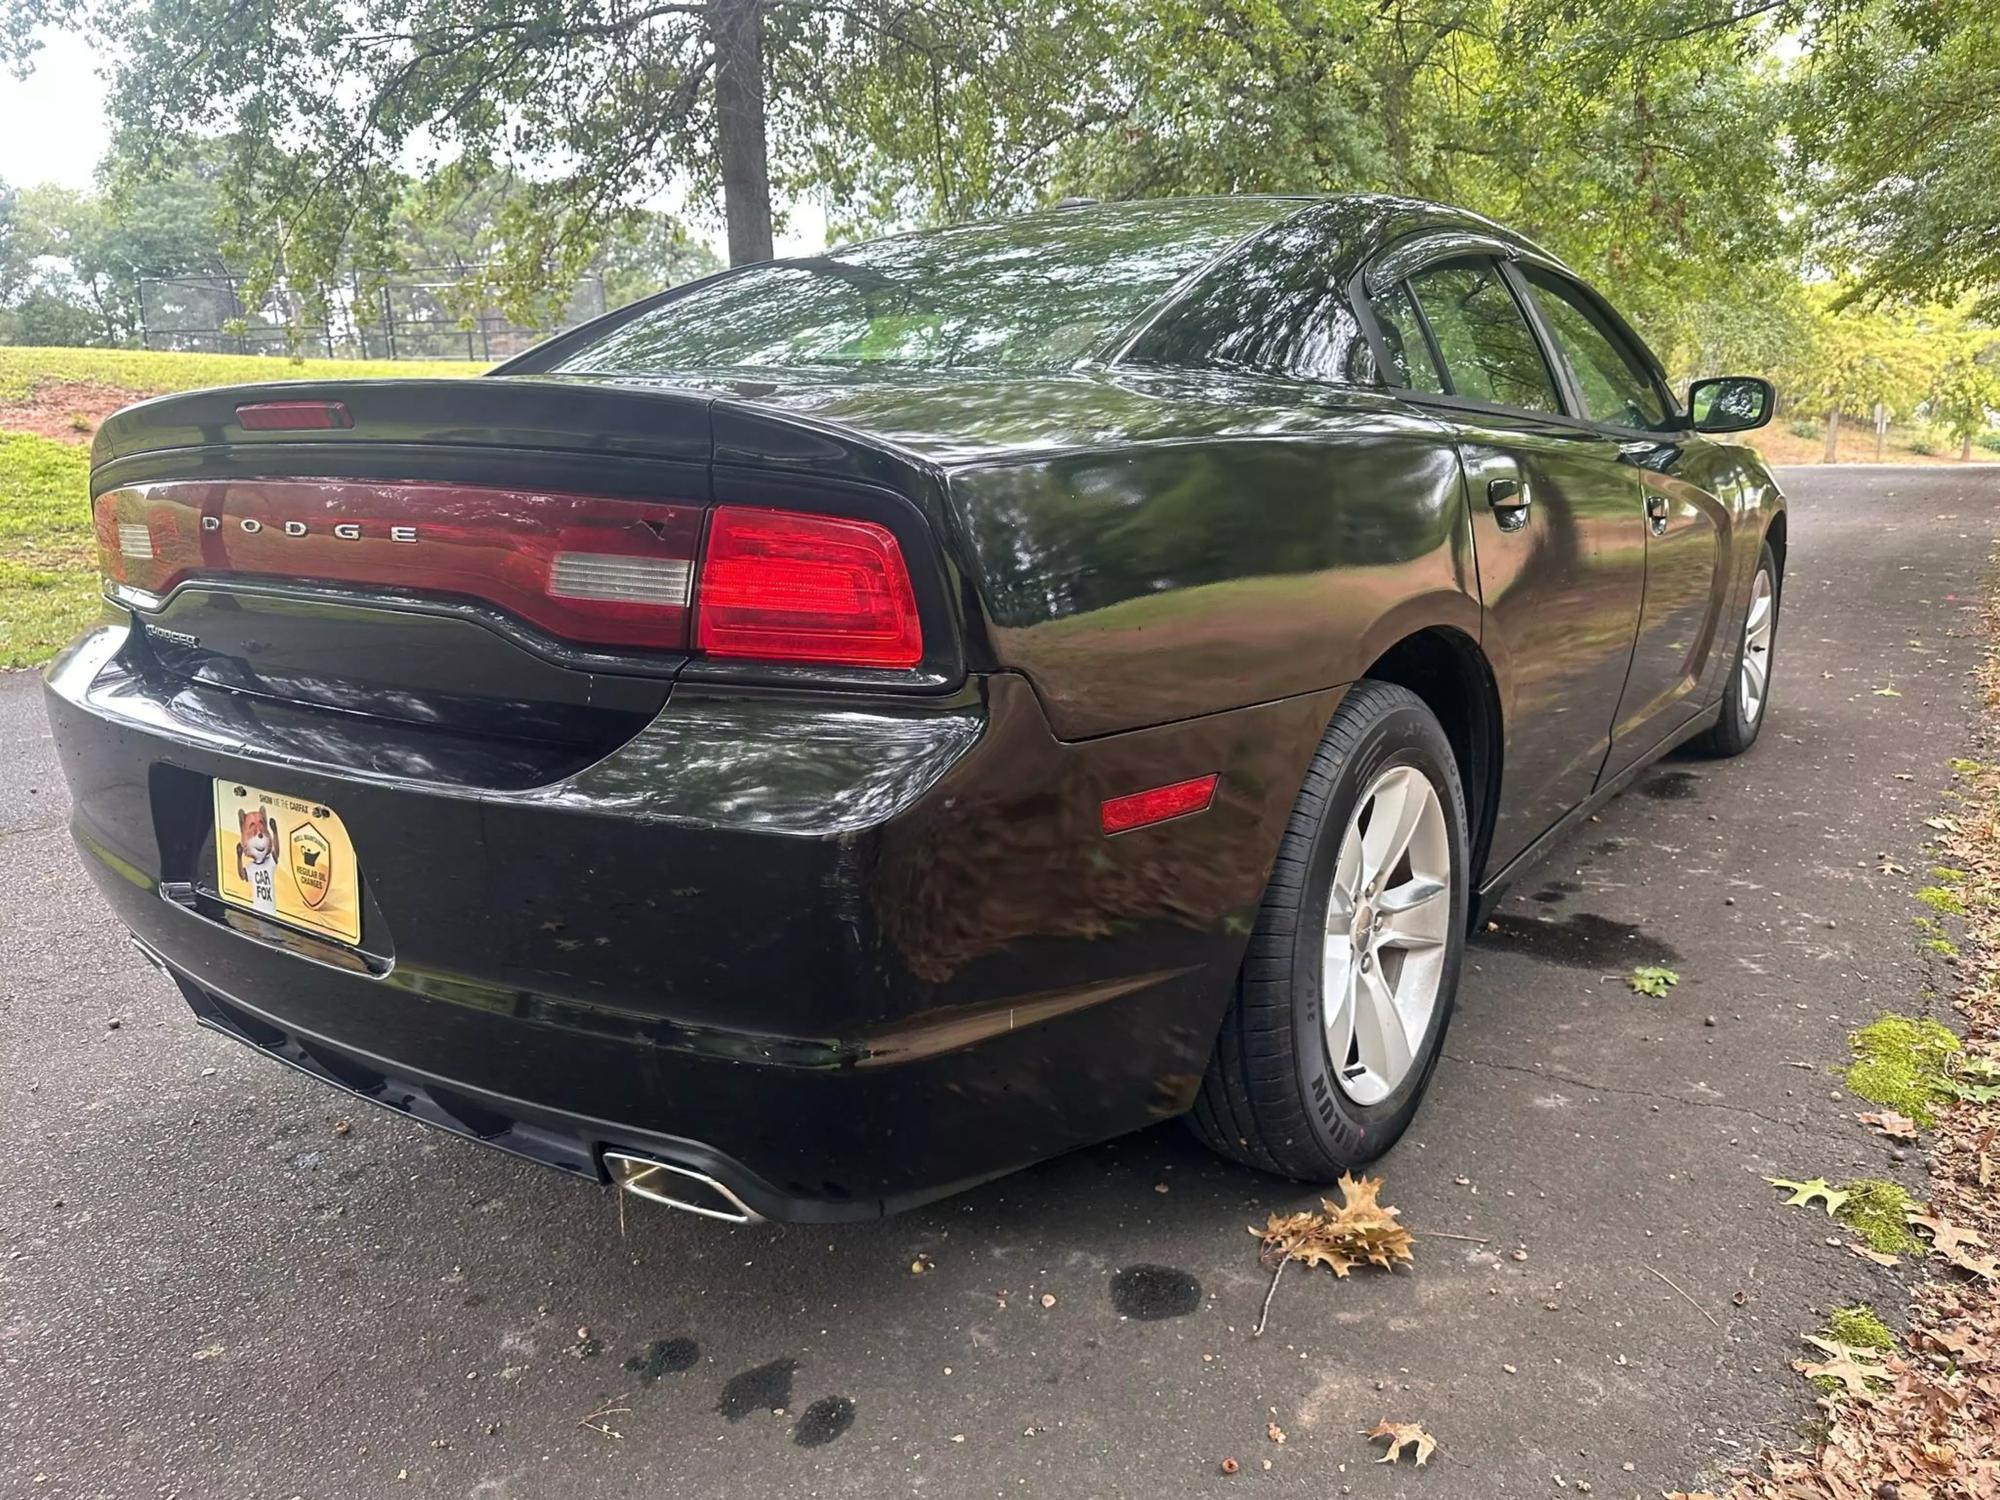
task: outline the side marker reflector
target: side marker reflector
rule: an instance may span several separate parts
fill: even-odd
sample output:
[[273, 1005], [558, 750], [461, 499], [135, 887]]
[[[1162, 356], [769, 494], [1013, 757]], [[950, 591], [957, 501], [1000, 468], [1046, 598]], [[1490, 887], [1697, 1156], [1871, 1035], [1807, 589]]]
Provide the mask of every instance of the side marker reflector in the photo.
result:
[[1210, 806], [1219, 775], [1212, 774], [1105, 800], [1101, 805], [1101, 825], [1104, 833], [1110, 835], [1206, 810]]

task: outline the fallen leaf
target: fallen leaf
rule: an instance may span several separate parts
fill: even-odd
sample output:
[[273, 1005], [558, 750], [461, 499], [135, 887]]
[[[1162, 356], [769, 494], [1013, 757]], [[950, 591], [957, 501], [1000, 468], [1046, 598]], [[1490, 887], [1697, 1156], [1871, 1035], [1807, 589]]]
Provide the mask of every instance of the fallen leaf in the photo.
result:
[[1898, 691], [1890, 687], [1881, 687], [1873, 690], [1874, 696], [1893, 697], [1898, 697], [1902, 696]]
[[1905, 874], [1909, 873], [1908, 867], [1902, 865], [1884, 856], [1882, 856], [1877, 866], [1878, 872], [1886, 874]]
[[1377, 1463], [1397, 1463], [1402, 1450], [1406, 1447], [1413, 1448], [1415, 1465], [1422, 1466], [1437, 1446], [1434, 1438], [1423, 1429], [1420, 1423], [1392, 1423], [1384, 1419], [1364, 1435], [1370, 1439], [1386, 1437], [1390, 1440], [1388, 1449]]
[[1824, 1200], [1826, 1214], [1831, 1218], [1848, 1199], [1849, 1193], [1833, 1188], [1823, 1176], [1806, 1182], [1783, 1179], [1765, 1179], [1771, 1186], [1792, 1193], [1786, 1200], [1786, 1206], [1810, 1206], [1815, 1199]]
[[1411, 1262], [1412, 1234], [1397, 1221], [1399, 1209], [1379, 1204], [1378, 1196], [1383, 1184], [1380, 1178], [1357, 1178], [1344, 1174], [1338, 1181], [1342, 1204], [1323, 1199], [1321, 1211], [1270, 1215], [1263, 1230], [1250, 1225], [1249, 1232], [1262, 1238], [1267, 1253], [1313, 1266], [1324, 1265], [1344, 1279], [1356, 1265], [1366, 1263], [1390, 1270], [1397, 1261]]
[[1281, 1445], [1287, 1440], [1284, 1430], [1274, 1421], [1267, 1424], [1267, 1437], [1271, 1442]]
[[1976, 1231], [1964, 1229], [1940, 1215], [1928, 1214], [1913, 1211], [1906, 1214], [1907, 1221], [1928, 1231], [1931, 1237], [1933, 1252], [1952, 1260], [1968, 1246], [1980, 1249], [1987, 1248], [1985, 1239]]
[[1857, 1117], [1861, 1122], [1889, 1138], [1901, 1140], [1913, 1140], [1918, 1138], [1918, 1127], [1912, 1119], [1891, 1109], [1876, 1113], [1861, 1113]]
[[1809, 1335], [1805, 1341], [1825, 1352], [1829, 1357], [1822, 1361], [1800, 1360], [1794, 1362], [1794, 1368], [1809, 1378], [1828, 1378], [1838, 1381], [1847, 1395], [1871, 1400], [1877, 1393], [1877, 1383], [1888, 1379], [1887, 1373], [1877, 1361], [1881, 1358], [1876, 1352]]
[[1671, 969], [1657, 966], [1641, 966], [1633, 970], [1626, 982], [1634, 992], [1656, 998], [1664, 998], [1670, 988], [1678, 984], [1680, 977], [1677, 972]]
[[1846, 1248], [1854, 1254], [1879, 1266], [1895, 1267], [1902, 1265], [1902, 1258], [1894, 1254], [1880, 1252], [1859, 1243], [1848, 1242]]

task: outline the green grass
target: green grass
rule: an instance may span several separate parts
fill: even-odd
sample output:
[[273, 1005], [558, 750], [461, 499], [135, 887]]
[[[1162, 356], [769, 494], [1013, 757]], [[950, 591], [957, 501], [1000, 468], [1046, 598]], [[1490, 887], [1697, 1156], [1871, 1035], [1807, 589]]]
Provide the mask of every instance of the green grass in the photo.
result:
[[[46, 660], [96, 612], [99, 589], [88, 512], [88, 447], [0, 430], [0, 668], [34, 666]], [[146, 396], [219, 385], [301, 378], [447, 377], [477, 374], [484, 366], [444, 362], [331, 361], [120, 350], [0, 347], [0, 403], [22, 399], [43, 384], [83, 382], [106, 385]]]
[[0, 347], [0, 402], [18, 400], [38, 386], [51, 383], [86, 382], [114, 386], [144, 396], [215, 386], [276, 380], [315, 379], [455, 377], [479, 374], [485, 365], [445, 361], [412, 361], [294, 360], [282, 357], [186, 354], [144, 350]]
[[98, 586], [87, 507], [87, 452], [83, 448], [22, 434], [0, 433], [0, 667], [25, 667], [46, 659], [95, 612]]

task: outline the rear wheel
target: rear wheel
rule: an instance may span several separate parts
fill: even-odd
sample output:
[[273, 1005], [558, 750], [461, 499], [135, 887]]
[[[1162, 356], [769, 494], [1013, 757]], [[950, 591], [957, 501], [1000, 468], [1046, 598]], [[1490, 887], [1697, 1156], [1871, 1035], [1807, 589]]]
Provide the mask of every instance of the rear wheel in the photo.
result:
[[1260, 1169], [1310, 1181], [1324, 1181], [1387, 1150], [1409, 1124], [1440, 1052], [1461, 966], [1468, 894], [1466, 815], [1459, 773], [1446, 735], [1421, 699], [1399, 686], [1365, 680], [1349, 690], [1314, 757], [1282, 842], [1238, 984], [1190, 1121], [1198, 1136], [1219, 1153]]
[[1722, 757], [1744, 753], [1756, 740], [1769, 705], [1773, 656], [1780, 601], [1779, 576], [1773, 552], [1767, 543], [1762, 546], [1734, 668], [1725, 693], [1722, 714], [1715, 726], [1693, 742], [1695, 749]]

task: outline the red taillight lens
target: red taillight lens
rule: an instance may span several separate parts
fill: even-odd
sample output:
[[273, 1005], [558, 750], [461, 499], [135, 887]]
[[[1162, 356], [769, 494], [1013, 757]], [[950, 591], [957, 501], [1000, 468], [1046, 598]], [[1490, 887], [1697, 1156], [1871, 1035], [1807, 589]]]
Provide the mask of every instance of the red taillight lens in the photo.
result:
[[466, 597], [490, 603], [563, 640], [611, 649], [684, 650], [687, 644], [688, 588], [702, 511], [696, 507], [506, 489], [420, 483], [275, 479], [232, 481], [172, 481], [105, 492], [92, 506], [102, 572], [113, 583], [160, 596], [189, 578], [267, 577]]
[[1101, 803], [1101, 826], [1104, 833], [1110, 835], [1205, 810], [1211, 803], [1219, 775], [1212, 774], [1105, 800]]
[[922, 633], [910, 576], [894, 534], [877, 524], [848, 519], [724, 505], [712, 513], [697, 589], [695, 645], [709, 655], [882, 668], [910, 668], [923, 657]]

